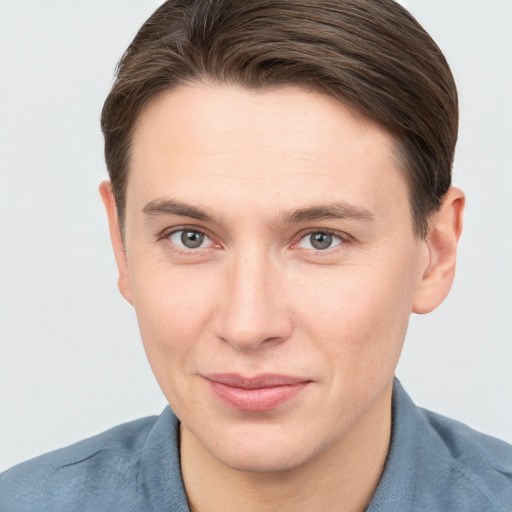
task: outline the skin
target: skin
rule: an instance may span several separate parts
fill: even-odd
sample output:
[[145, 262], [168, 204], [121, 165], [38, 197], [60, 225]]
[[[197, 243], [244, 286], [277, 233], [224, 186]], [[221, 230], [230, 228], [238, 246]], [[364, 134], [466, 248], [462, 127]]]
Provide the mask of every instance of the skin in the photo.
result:
[[[135, 128], [128, 180], [125, 232], [121, 235], [109, 182], [99, 187], [107, 210], [122, 294], [135, 307], [147, 356], [161, 388], [181, 422], [181, 465], [191, 510], [364, 510], [370, 501], [384, 466], [390, 439], [392, 382], [411, 312], [425, 313], [440, 305], [452, 284], [457, 242], [461, 231], [464, 196], [458, 189], [450, 189], [439, 212], [432, 218], [429, 235], [424, 241], [414, 234], [407, 188], [395, 149], [395, 140], [382, 126], [345, 107], [337, 100], [293, 86], [257, 92], [237, 87], [200, 83], [164, 93], [143, 110]], [[245, 412], [229, 407], [215, 396], [204, 376], [212, 373], [234, 373], [249, 377], [267, 373], [297, 376], [309, 382], [298, 395], [268, 412]], [[183, 228], [206, 234], [199, 248], [186, 248], [180, 240]], [[333, 245], [321, 250], [312, 246], [311, 233], [330, 233]], [[331, 210], [329, 217], [318, 215], [321, 208]], [[189, 206], [207, 215], [201, 219]]]

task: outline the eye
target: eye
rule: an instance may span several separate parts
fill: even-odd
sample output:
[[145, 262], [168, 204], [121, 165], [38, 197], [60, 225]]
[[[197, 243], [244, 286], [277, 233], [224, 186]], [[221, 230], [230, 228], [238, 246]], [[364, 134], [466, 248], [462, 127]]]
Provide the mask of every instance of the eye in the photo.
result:
[[305, 249], [320, 251], [332, 248], [344, 243], [341, 237], [330, 232], [326, 231], [314, 231], [316, 232], [311, 232], [306, 235], [299, 240], [297, 247]]
[[206, 234], [202, 232], [197, 230], [187, 229], [182, 229], [173, 232], [168, 235], [168, 239], [174, 244], [180, 248], [193, 249], [203, 248], [211, 244], [211, 240]]

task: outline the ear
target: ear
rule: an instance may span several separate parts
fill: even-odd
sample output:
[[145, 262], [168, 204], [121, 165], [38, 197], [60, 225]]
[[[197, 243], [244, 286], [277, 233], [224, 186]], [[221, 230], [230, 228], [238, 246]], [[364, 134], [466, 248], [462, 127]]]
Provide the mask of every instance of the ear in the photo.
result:
[[428, 265], [416, 290], [413, 305], [413, 312], [423, 314], [430, 312], [440, 305], [448, 294], [454, 280], [457, 246], [462, 231], [465, 197], [462, 191], [456, 188], [450, 188], [443, 198], [442, 208], [431, 219], [428, 236], [424, 242], [427, 247], [429, 258]]
[[121, 293], [126, 300], [132, 304], [132, 296], [128, 269], [128, 265], [124, 243], [118, 218], [117, 209], [110, 181], [106, 180], [100, 183], [99, 189], [106, 211], [108, 218], [110, 235], [119, 274], [118, 281], [118, 286]]

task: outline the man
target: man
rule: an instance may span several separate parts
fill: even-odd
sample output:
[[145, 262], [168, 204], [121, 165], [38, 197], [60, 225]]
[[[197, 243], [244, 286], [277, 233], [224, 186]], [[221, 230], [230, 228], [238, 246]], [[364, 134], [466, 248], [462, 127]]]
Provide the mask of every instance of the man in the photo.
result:
[[392, 1], [226, 1], [166, 2], [144, 25], [121, 61], [116, 82], [103, 108], [102, 121], [110, 180], [99, 187], [107, 211], [122, 295], [135, 307], [149, 363], [170, 405], [159, 418], [139, 420], [15, 468], [0, 477], [0, 510], [505, 510], [510, 503], [511, 447], [438, 415], [417, 409], [393, 377], [411, 312], [427, 313], [442, 303], [451, 286], [464, 204], [463, 192], [449, 186], [457, 128], [457, 97], [451, 73], [439, 49], [408, 13]]

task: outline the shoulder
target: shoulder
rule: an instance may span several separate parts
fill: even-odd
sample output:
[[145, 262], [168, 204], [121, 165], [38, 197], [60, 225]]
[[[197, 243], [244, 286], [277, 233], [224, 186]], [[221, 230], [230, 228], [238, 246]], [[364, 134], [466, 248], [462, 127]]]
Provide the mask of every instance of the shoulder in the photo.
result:
[[461, 423], [416, 406], [402, 387], [399, 381], [395, 379], [392, 408], [392, 428], [391, 443], [385, 468], [370, 510], [410, 510], [434, 512], [457, 511], [475, 511], [498, 512], [509, 510], [512, 502], [512, 445], [490, 436], [480, 433]]
[[[41, 456], [18, 465], [0, 475], [0, 509], [4, 512], [16, 511], [75, 510], [79, 503], [80, 510], [105, 510], [109, 500], [116, 500], [116, 509], [122, 509], [122, 504], [118, 502], [120, 495], [125, 500], [130, 501], [129, 490], [137, 488], [136, 481], [141, 451], [158, 417], [150, 417], [120, 425], [100, 434], [62, 449]], [[127, 502], [126, 510], [132, 509]], [[116, 496], [113, 495], [112, 489], [116, 489]], [[123, 488], [127, 493], [119, 492]]]
[[512, 446], [504, 441], [477, 431], [462, 423], [433, 412], [424, 409], [420, 409], [428, 420], [431, 426], [448, 450], [453, 460], [465, 466], [472, 471], [484, 468], [496, 473], [512, 476]]
[[470, 479], [472, 474], [480, 479], [485, 478], [488, 474], [498, 478], [505, 477], [509, 482], [512, 477], [512, 446], [506, 442], [474, 430], [463, 423], [424, 409], [419, 409], [425, 416], [433, 431], [445, 448], [445, 455], [453, 464], [461, 469]]
[[425, 443], [426, 459], [429, 463], [419, 471], [434, 485], [432, 492], [449, 504], [464, 503], [467, 511], [472, 506], [476, 509], [501, 511], [509, 509], [512, 502], [512, 446], [506, 442], [476, 431], [464, 424], [424, 409], [418, 409], [428, 423], [430, 443]]

